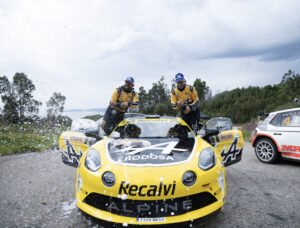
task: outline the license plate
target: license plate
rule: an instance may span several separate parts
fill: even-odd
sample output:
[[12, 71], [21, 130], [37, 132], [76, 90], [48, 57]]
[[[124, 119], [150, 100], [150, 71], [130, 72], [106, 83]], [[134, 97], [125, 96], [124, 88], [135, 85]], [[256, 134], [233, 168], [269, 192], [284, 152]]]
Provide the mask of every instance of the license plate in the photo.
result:
[[166, 218], [137, 218], [136, 221], [139, 222], [165, 222], [166, 220]]

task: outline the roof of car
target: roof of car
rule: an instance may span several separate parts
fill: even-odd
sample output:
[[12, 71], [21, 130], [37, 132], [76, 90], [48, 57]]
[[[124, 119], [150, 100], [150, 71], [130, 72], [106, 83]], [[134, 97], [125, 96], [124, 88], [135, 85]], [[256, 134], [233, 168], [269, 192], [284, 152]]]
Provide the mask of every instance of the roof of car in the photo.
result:
[[143, 116], [138, 116], [130, 117], [126, 117], [126, 119], [175, 119], [179, 117], [169, 116], [151, 115], [145, 115]]
[[288, 109], [277, 111], [272, 112], [269, 114], [275, 114], [284, 112], [295, 111], [299, 110], [300, 112], [300, 108], [291, 108], [293, 109]]

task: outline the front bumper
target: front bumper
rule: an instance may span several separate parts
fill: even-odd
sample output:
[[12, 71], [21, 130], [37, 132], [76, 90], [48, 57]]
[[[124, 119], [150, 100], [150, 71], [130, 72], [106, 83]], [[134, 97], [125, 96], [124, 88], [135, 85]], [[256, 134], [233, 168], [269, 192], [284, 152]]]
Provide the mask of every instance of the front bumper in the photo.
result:
[[[114, 213], [98, 209], [83, 202], [78, 201], [77, 204], [78, 208], [79, 208], [86, 213], [96, 218], [110, 222], [126, 224], [145, 225], [151, 225], [166, 224], [179, 223], [188, 221], [192, 221], [210, 214], [216, 211], [221, 208], [224, 204], [223, 199], [220, 200], [199, 209], [194, 210], [190, 211], [185, 211], [179, 215], [173, 215], [174, 212], [168, 211], [169, 207], [167, 207], [167, 211], [165, 211], [165, 207], [161, 208], [158, 208], [158, 211], [162, 212], [160, 217], [151, 217], [151, 214], [148, 213], [148, 215], [143, 217], [135, 217], [119, 215]], [[132, 209], [126, 208], [127, 212]], [[156, 212], [156, 216], [160, 215]], [[167, 214], [168, 212], [168, 216], [164, 216]], [[149, 204], [154, 203], [153, 201]], [[160, 210], [164, 209], [164, 211]]]
[[221, 189], [217, 180], [204, 187], [202, 186], [197, 187], [198, 191], [197, 192], [187, 189], [186, 194], [190, 193], [189, 195], [183, 196], [176, 196], [160, 198], [131, 199], [126, 196], [107, 194], [109, 192], [102, 191], [102, 193], [93, 191], [87, 191], [84, 184], [80, 191], [76, 191], [76, 202], [79, 209], [92, 216], [99, 219], [110, 222], [123, 224], [146, 225], [153, 225], [179, 223], [183, 222], [192, 221], [210, 214], [221, 208], [225, 204], [226, 184], [224, 184], [224, 189]]

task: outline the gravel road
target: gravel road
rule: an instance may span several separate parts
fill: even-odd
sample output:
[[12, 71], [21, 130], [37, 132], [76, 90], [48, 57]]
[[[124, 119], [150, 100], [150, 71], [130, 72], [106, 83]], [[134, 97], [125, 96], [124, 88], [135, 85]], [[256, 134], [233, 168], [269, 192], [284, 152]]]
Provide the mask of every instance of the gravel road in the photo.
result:
[[[60, 151], [47, 151], [38, 153], [30, 153], [0, 157], [0, 227], [102, 227], [77, 211], [74, 201], [75, 175], [76, 169], [61, 163]], [[273, 165], [264, 164], [258, 161], [250, 144], [246, 143], [244, 148], [242, 161], [227, 168], [227, 202], [224, 207], [224, 214], [220, 213], [205, 221], [205, 227], [300, 227], [300, 163], [282, 161]], [[200, 227], [203, 225], [199, 224], [192, 227]]]

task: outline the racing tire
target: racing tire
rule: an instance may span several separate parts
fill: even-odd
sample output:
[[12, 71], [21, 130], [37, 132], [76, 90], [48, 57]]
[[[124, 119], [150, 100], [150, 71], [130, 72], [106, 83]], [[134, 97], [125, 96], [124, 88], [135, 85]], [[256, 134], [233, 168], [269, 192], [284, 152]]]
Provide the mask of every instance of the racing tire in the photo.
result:
[[261, 162], [271, 164], [271, 163], [275, 163], [278, 159], [279, 155], [275, 143], [271, 140], [267, 138], [265, 138], [258, 140], [258, 141], [255, 145], [255, 153], [257, 157]]

